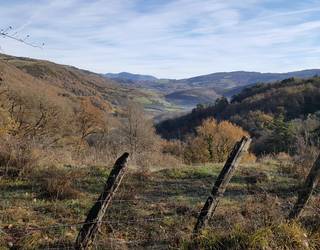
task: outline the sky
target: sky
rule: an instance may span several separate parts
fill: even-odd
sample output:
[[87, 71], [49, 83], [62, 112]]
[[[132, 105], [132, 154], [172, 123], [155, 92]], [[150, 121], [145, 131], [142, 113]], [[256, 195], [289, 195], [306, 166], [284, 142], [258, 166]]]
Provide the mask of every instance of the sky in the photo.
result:
[[162, 78], [184, 78], [211, 73], [242, 70], [266, 72], [285, 72], [313, 68], [320, 68], [320, 0], [160, 0], [0, 0], [0, 30], [12, 26], [11, 34], [23, 39], [29, 35], [26, 41], [36, 45], [45, 43], [44, 48], [34, 48], [7, 38], [0, 37], [0, 53], [50, 60], [58, 63], [70, 65], [100, 73], [119, 72], [125, 71], [134, 73], [147, 74]]

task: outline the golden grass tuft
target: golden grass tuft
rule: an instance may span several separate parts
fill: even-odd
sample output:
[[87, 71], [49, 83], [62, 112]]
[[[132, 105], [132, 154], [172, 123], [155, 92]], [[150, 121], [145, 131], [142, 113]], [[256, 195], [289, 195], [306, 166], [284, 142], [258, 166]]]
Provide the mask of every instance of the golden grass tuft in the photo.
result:
[[52, 167], [48, 167], [38, 170], [34, 175], [38, 185], [41, 187], [42, 197], [57, 200], [68, 199], [72, 199], [79, 198], [80, 192], [76, 189], [75, 184], [76, 181], [84, 176], [84, 172], [79, 169], [73, 169], [72, 167], [66, 168], [62, 168], [54, 166], [50, 166]]
[[248, 231], [248, 229], [238, 225], [235, 226], [231, 232], [227, 232], [220, 233], [209, 228], [203, 231], [199, 237], [193, 241], [188, 243], [184, 243], [181, 249], [194, 249], [197, 245], [199, 249], [208, 250], [221, 250], [225, 249], [236, 250], [267, 250], [271, 249], [284, 250], [316, 250], [318, 245], [308, 243], [313, 239], [309, 239], [306, 231], [302, 226], [295, 222], [289, 223], [281, 223], [279, 224], [261, 228], [256, 231]]

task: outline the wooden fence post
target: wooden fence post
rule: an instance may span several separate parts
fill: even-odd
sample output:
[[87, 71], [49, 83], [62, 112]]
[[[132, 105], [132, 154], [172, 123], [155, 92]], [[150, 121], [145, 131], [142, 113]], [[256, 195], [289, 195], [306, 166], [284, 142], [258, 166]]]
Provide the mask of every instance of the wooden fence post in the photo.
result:
[[233, 175], [236, 168], [239, 164], [243, 153], [247, 151], [251, 142], [251, 138], [243, 137], [240, 141], [236, 143], [226, 162], [217, 179], [214, 185], [210, 195], [207, 199], [205, 204], [200, 213], [196, 224], [193, 232], [193, 236], [197, 236], [201, 229], [205, 227], [215, 210], [218, 204], [220, 199], [223, 195], [228, 184]]
[[288, 218], [291, 220], [295, 219], [299, 217], [304, 207], [310, 198], [319, 181], [320, 177], [320, 153], [318, 157], [312, 167], [307, 177], [303, 187], [301, 191], [299, 192], [297, 201], [292, 210], [290, 213]]
[[127, 160], [129, 155], [128, 153], [124, 153], [120, 158], [118, 158], [114, 165], [112, 170], [109, 175], [103, 191], [98, 199], [94, 205], [89, 212], [87, 216], [86, 220], [83, 225], [79, 232], [75, 245], [75, 249], [80, 250], [88, 249], [89, 245], [93, 243], [95, 237], [98, 230], [101, 225], [103, 217], [107, 209], [111, 202], [112, 198], [120, 184], [124, 176], [127, 164]]

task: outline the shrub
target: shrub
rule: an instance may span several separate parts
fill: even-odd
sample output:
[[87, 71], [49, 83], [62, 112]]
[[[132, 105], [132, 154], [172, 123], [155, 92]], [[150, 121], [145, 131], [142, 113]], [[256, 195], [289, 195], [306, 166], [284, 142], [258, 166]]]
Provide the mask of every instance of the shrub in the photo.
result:
[[0, 174], [11, 177], [17, 177], [28, 173], [36, 164], [38, 159], [33, 149], [32, 144], [24, 140], [20, 140], [8, 135], [1, 138], [2, 142], [0, 145]]
[[193, 138], [194, 137], [189, 137], [187, 140], [186, 145], [184, 151], [184, 160], [187, 164], [196, 163], [201, 163], [208, 162], [210, 157], [209, 152], [206, 148], [206, 144], [205, 143], [201, 138], [197, 137]]
[[[195, 137], [188, 139], [185, 151], [185, 156], [186, 162], [198, 163], [211, 162], [224, 162], [227, 158], [229, 154], [232, 150], [236, 142], [240, 140], [244, 136], [248, 136], [248, 133], [241, 128], [227, 121], [218, 122], [213, 119], [206, 119], [197, 129], [197, 133]], [[248, 160], [253, 161], [255, 160], [252, 154], [250, 157], [248, 155]]]
[[52, 166], [39, 170], [35, 175], [37, 183], [40, 187], [42, 192], [42, 196], [51, 199], [71, 199], [79, 197], [80, 193], [75, 186], [75, 180], [80, 178], [84, 176], [84, 171], [71, 169], [70, 167], [66, 168], [61, 168], [54, 166]]
[[183, 156], [183, 152], [184, 144], [182, 143], [183, 142], [178, 140], [174, 140], [166, 141], [168, 140], [163, 140], [162, 143], [162, 153], [172, 155], [178, 158], [182, 158]]

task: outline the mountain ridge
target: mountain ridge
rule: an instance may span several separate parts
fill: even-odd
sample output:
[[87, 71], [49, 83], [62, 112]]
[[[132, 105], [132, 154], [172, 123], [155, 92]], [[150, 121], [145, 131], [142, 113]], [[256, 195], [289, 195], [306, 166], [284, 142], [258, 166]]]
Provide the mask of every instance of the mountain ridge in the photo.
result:
[[318, 74], [320, 73], [320, 69], [314, 68], [311, 69], [307, 69], [299, 70], [284, 72], [271, 72], [249, 71], [245, 70], [225, 71], [221, 71], [205, 74], [190, 77], [182, 78], [159, 78], [152, 75], [144, 74], [140, 74], [123, 71], [124, 72], [114, 73], [107, 73], [103, 74], [105, 77], [113, 79], [134, 80], [134, 78], [141, 77], [141, 78], [145, 77], [151, 79], [140, 79], [143, 81], [153, 80], [166, 81], [178, 81], [176, 82], [194, 80], [194, 79], [206, 77], [219, 75], [242, 74], [242, 73], [247, 74], [271, 75], [286, 76], [296, 75], [297, 76], [301, 76], [313, 74]]
[[[183, 109], [190, 110], [191, 107], [201, 103], [202, 104], [214, 103], [217, 98], [221, 96], [230, 97], [241, 92], [245, 88], [260, 83], [269, 83], [279, 81], [290, 78], [308, 78], [316, 75], [320, 75], [320, 69], [307, 69], [303, 70], [281, 73], [264, 73], [253, 71], [241, 71], [219, 72], [182, 79], [159, 79], [153, 76], [134, 74], [125, 72], [125, 74], [121, 73], [112, 75], [112, 79], [123, 85], [133, 87], [139, 89], [144, 89], [154, 91], [163, 95], [165, 99], [169, 102], [179, 106]], [[108, 78], [108, 74], [103, 75]]]
[[133, 74], [134, 73], [125, 72], [122, 72], [118, 73], [108, 73], [104, 74], [107, 78], [114, 79], [125, 80], [142, 81], [152, 81], [159, 80], [159, 79], [151, 75]]

